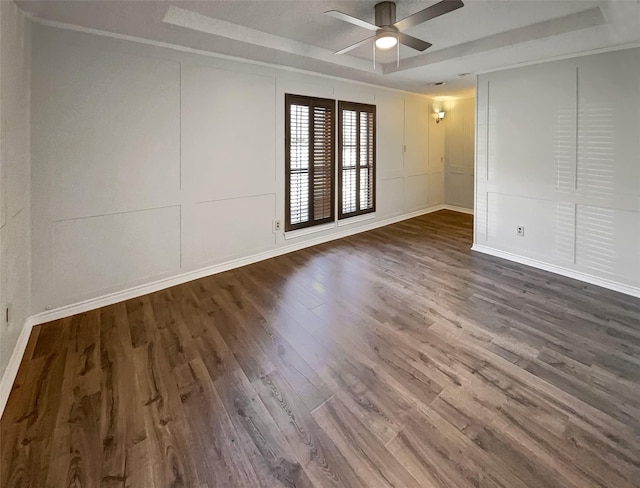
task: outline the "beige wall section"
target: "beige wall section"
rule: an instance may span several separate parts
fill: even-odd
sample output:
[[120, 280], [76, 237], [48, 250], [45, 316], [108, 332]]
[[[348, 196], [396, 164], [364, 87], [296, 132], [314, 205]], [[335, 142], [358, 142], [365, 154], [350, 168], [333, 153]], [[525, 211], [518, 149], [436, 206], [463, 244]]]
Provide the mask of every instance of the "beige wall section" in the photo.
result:
[[[516, 257], [532, 259], [541, 263], [609, 282], [614, 286], [629, 293], [640, 294], [640, 48], [598, 54], [482, 75], [478, 78], [475, 232], [474, 244], [490, 251], [506, 252]], [[517, 236], [516, 226], [525, 226], [524, 236]]]
[[443, 108], [445, 112], [445, 119], [440, 125], [444, 125], [445, 133], [445, 175], [444, 188], [445, 204], [473, 210], [474, 198], [474, 149], [475, 127], [475, 98], [465, 98], [443, 102]]
[[[30, 314], [30, 299], [29, 182], [30, 178], [29, 159], [30, 142], [29, 137], [29, 82], [30, 24], [12, 1], [0, 1], [0, 219], [0, 378], [4, 373], [26, 319]], [[9, 323], [6, 322], [6, 311], [9, 307]]]
[[[329, 78], [41, 26], [33, 26], [32, 127], [33, 313], [66, 305], [262, 252], [266, 252], [422, 210], [442, 202], [442, 164], [430, 156], [431, 105], [426, 97]], [[309, 235], [287, 236], [272, 232], [272, 219], [284, 219], [284, 93], [292, 93], [377, 104], [377, 211], [368, 221], [356, 219]]]
[[429, 166], [430, 170], [429, 179], [429, 187], [428, 191], [429, 199], [431, 205], [445, 204], [445, 193], [444, 189], [445, 173], [445, 126], [441, 123], [436, 123], [436, 119], [434, 115], [436, 108], [440, 105], [433, 105], [438, 103], [433, 101], [429, 115]]

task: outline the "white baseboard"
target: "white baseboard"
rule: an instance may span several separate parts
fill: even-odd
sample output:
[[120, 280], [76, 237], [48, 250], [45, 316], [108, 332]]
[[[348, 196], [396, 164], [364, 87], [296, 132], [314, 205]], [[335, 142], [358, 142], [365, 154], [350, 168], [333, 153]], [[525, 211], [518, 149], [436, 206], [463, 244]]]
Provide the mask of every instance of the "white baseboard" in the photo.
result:
[[9, 397], [29, 340], [30, 334], [34, 324], [30, 316], [24, 323], [13, 351], [3, 375], [0, 381], [0, 417], [3, 412]]
[[473, 209], [441, 204], [370, 223], [353, 228], [343, 230], [262, 252], [158, 280], [98, 297], [85, 300], [36, 314], [30, 317], [34, 325], [36, 325], [63, 318], [154, 292], [187, 282], [261, 261], [309, 247], [392, 224], [426, 214], [442, 210], [448, 210], [473, 215]]
[[445, 204], [446, 205], [442, 205], [443, 209], [472, 215], [474, 214], [474, 209], [470, 209], [468, 208]]
[[281, 247], [207, 267], [173, 276], [98, 297], [71, 304], [33, 315], [26, 320], [0, 383], [0, 416], [4, 410], [27, 345], [31, 330], [34, 326], [123, 301], [215, 274], [327, 242], [388, 225], [412, 218], [444, 209], [444, 205], [439, 205], [369, 223], [353, 228], [345, 228], [334, 233], [317, 237]]
[[571, 278], [632, 296], [640, 298], [640, 287], [636, 287], [628, 285], [567, 268], [529, 258], [508, 252], [481, 245], [474, 244], [471, 249], [475, 251], [501, 258]]
[[439, 205], [365, 224], [354, 228], [346, 228], [330, 234], [324, 235], [241, 258], [236, 259], [129, 288], [116, 292], [64, 306], [33, 315], [27, 319], [14, 349], [8, 366], [3, 375], [0, 384], [0, 416], [3, 412], [26, 348], [32, 327], [41, 324], [141, 296], [194, 280], [292, 252], [309, 247], [381, 227], [419, 216], [445, 209], [460, 211], [443, 205]]
[[201, 278], [268, 259], [327, 242], [374, 229], [433, 212], [443, 210], [444, 206], [439, 205], [369, 223], [353, 228], [348, 228], [320, 236], [251, 255], [150, 282], [98, 297], [85, 300], [36, 314], [30, 317], [36, 325], [63, 318], [144, 295]]

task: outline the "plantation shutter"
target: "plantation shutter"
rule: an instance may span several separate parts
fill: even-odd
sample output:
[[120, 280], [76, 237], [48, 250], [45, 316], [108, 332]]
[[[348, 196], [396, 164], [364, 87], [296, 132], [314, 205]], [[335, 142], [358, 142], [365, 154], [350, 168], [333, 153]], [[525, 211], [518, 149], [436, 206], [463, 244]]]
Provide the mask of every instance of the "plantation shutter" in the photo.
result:
[[338, 176], [339, 180], [339, 218], [342, 219], [375, 211], [375, 106], [348, 102], [339, 102], [338, 118], [339, 122], [339, 140], [338, 144], [339, 162]]
[[335, 165], [334, 156], [334, 101], [330, 100], [286, 94], [285, 99], [285, 139], [286, 215], [285, 230], [288, 231], [333, 221], [334, 217], [334, 195], [333, 177]]

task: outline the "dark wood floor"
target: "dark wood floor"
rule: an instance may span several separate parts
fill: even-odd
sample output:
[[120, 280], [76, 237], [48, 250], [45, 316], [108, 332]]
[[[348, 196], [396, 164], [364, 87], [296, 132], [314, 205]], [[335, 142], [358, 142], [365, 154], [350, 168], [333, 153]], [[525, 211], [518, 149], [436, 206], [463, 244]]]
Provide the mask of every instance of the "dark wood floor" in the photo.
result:
[[640, 300], [470, 251], [472, 217], [444, 211], [234, 270], [35, 328], [1, 423], [1, 487], [386, 487], [502, 487], [623, 488], [640, 486]]

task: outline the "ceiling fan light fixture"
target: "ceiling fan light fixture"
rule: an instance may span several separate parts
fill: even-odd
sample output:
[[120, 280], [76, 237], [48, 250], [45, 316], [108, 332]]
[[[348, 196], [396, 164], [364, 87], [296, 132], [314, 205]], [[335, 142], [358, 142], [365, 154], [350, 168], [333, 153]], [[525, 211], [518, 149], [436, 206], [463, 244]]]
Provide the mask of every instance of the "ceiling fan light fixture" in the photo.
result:
[[396, 66], [399, 67], [400, 51], [400, 44], [421, 52], [429, 48], [433, 44], [407, 34], [404, 31], [430, 20], [465, 6], [462, 0], [442, 0], [399, 21], [396, 21], [396, 2], [389, 0], [384, 0], [374, 5], [375, 17], [375, 24], [336, 10], [329, 10], [324, 13], [340, 20], [374, 32], [374, 35], [340, 50], [334, 53], [338, 55], [346, 53], [363, 45], [374, 39], [372, 46], [373, 52], [373, 65], [375, 71], [375, 57], [377, 49], [387, 50], [397, 47], [397, 59]]
[[386, 34], [377, 38], [375, 42], [376, 47], [382, 50], [387, 50], [392, 48], [396, 46], [398, 42], [398, 40], [396, 36], [390, 34]]

